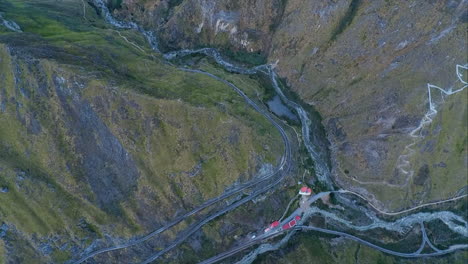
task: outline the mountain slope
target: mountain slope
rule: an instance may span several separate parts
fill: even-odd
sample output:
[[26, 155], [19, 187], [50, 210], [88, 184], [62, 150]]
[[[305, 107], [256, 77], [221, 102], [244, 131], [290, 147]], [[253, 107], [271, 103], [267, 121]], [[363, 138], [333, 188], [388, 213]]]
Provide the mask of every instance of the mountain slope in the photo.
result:
[[[466, 182], [467, 158], [466, 120], [467, 112], [466, 90], [456, 94], [433, 98], [439, 113], [431, 117], [434, 121], [419, 128], [429, 110], [427, 83], [433, 84], [446, 90], [462, 88], [466, 83], [466, 66], [468, 59], [466, 45], [467, 1], [404, 2], [351, 0], [347, 1], [268, 0], [258, 1], [217, 1], [187, 0], [183, 1], [122, 1], [121, 8], [114, 11], [115, 15], [136, 21], [155, 31], [167, 49], [206, 46], [215, 46], [228, 50], [237, 59], [248, 61], [261, 61], [263, 55], [270, 63], [278, 63], [276, 69], [292, 89], [306, 102], [313, 105], [323, 117], [323, 122], [332, 146], [333, 177], [338, 185], [360, 192], [384, 208], [397, 209], [427, 201], [453, 197], [463, 186], [459, 183]], [[456, 65], [465, 66], [459, 68], [463, 78], [457, 78]]]
[[[23, 32], [15, 32], [3, 26], [0, 35], [0, 177], [0, 215], [2, 223], [2, 258], [8, 263], [59, 263], [74, 258], [88, 246], [99, 247], [144, 234], [165, 223], [176, 215], [188, 210], [221, 193], [232, 184], [242, 182], [257, 176], [260, 170], [267, 171], [276, 164], [284, 146], [271, 143], [281, 141], [279, 134], [267, 120], [248, 106], [230, 87], [205, 76], [185, 72], [164, 63], [162, 59], [152, 55], [143, 38], [133, 31], [117, 32], [106, 26], [101, 18], [88, 7], [84, 18], [81, 1], [69, 1], [58, 4], [53, 1], [1, 1], [0, 6], [4, 19], [18, 24]], [[257, 80], [234, 77], [235, 81], [243, 81], [246, 89], [264, 92]], [[166, 234], [158, 243], [164, 242], [172, 234]]]

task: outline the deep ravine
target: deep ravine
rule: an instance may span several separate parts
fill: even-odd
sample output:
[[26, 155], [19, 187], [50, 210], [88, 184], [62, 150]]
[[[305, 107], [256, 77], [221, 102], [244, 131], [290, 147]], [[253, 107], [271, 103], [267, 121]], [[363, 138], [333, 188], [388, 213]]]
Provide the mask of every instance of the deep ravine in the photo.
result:
[[[227, 71], [235, 73], [248, 75], [257, 74], [265, 74], [269, 79], [277, 94], [285, 104], [295, 110], [301, 124], [303, 142], [310, 156], [314, 162], [315, 173], [320, 182], [330, 191], [334, 191], [329, 164], [322, 154], [320, 149], [311, 137], [311, 119], [308, 112], [299, 104], [286, 97], [281, 88], [273, 65], [261, 65], [250, 68], [246, 68], [227, 61], [219, 51], [213, 48], [187, 49], [166, 53], [162, 55], [167, 61], [194, 54], [201, 54], [210, 57]], [[378, 216], [370, 209], [360, 206], [354, 206], [350, 203], [346, 203], [347, 206], [352, 206], [370, 219], [373, 223], [366, 225], [357, 225], [348, 220], [344, 219], [335, 213], [316, 207], [309, 207], [301, 221], [303, 224], [311, 215], [320, 215], [334, 222], [345, 226], [350, 229], [362, 232], [378, 228], [397, 233], [404, 233], [423, 223], [438, 220], [442, 221], [450, 230], [468, 238], [468, 224], [464, 218], [450, 211], [428, 212], [421, 212], [407, 215], [395, 221], [385, 221]], [[249, 196], [234, 203], [222, 210], [189, 227], [182, 235], [164, 249], [147, 258], [143, 263], [152, 263], [165, 253], [181, 244], [194, 232], [190, 230], [197, 230], [210, 221], [251, 200], [256, 196], [261, 195], [281, 181], [281, 176], [270, 183], [267, 188], [258, 189]], [[107, 22], [118, 28], [125, 29], [135, 29], [142, 33], [146, 38], [153, 51], [159, 52], [156, 38], [152, 32], [144, 30], [134, 22], [119, 21], [113, 18], [106, 6], [102, 0], [94, 0], [95, 5], [99, 7]], [[264, 245], [255, 250], [240, 262], [242, 263], [251, 263], [257, 255], [267, 251], [276, 250], [286, 243], [294, 233], [290, 232], [278, 243], [274, 245]], [[230, 83], [210, 73], [192, 69], [182, 68], [197, 74], [204, 74], [225, 83]], [[368, 243], [343, 232], [328, 230], [332, 234], [346, 236], [364, 244]], [[250, 103], [248, 98], [237, 86], [229, 85], [234, 89], [254, 108], [256, 103]], [[455, 250], [466, 248], [468, 245], [462, 244], [450, 246]], [[336, 195], [343, 195], [345, 192], [335, 191]], [[376, 249], [386, 252], [386, 249], [375, 246]], [[426, 243], [427, 236], [423, 236], [422, 244]], [[413, 256], [402, 253], [402, 257], [409, 257]], [[283, 136], [285, 144], [288, 140]], [[263, 112], [260, 108], [256, 111]], [[88, 255], [86, 259], [93, 256]], [[81, 259], [78, 263], [85, 261]]]

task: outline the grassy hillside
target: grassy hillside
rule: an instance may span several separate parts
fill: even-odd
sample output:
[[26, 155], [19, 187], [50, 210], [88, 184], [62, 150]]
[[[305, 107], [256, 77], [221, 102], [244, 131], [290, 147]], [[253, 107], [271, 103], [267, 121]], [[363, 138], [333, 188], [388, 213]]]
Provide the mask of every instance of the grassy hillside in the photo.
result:
[[[279, 134], [263, 117], [248, 107], [242, 99], [227, 86], [205, 76], [181, 71], [165, 62], [156, 54], [152, 54], [144, 39], [135, 31], [116, 31], [104, 23], [95, 10], [79, 1], [0, 1], [0, 8], [4, 19], [14, 21], [22, 28], [23, 33], [16, 33], [0, 26], [0, 159], [0, 220], [9, 229], [0, 238], [0, 258], [14, 263], [63, 262], [80, 253], [82, 249], [97, 241], [108, 241], [144, 233], [164, 223], [178, 213], [189, 209], [218, 194], [235, 182], [244, 181], [254, 176], [263, 165], [276, 163], [282, 152]], [[246, 93], [252, 89], [261, 94], [265, 90], [259, 84], [246, 79]], [[237, 81], [242, 82], [243, 77], [237, 76]]]
[[[172, 9], [158, 0], [122, 1], [122, 7], [113, 14], [136, 21], [157, 32], [163, 39], [161, 47], [181, 48], [207, 46], [222, 47], [227, 55], [246, 64], [268, 62], [277, 64], [276, 71], [302, 100], [314, 106], [321, 115], [332, 149], [333, 176], [338, 185], [360, 192], [389, 210], [394, 210], [420, 203], [454, 196], [462, 186], [457, 186], [459, 181], [466, 181], [467, 168], [466, 161], [466, 92], [448, 97], [444, 107], [454, 100], [453, 106], [434, 121], [432, 128], [425, 128], [429, 134], [440, 133], [438, 146], [434, 147], [434, 137], [425, 139], [424, 143], [415, 145], [405, 172], [401, 171], [402, 157], [407, 155], [407, 146], [414, 142], [409, 133], [418, 126], [428, 109], [427, 82], [445, 88], [460, 87], [454, 72], [456, 64], [465, 65], [468, 61], [466, 42], [467, 36], [466, 1], [440, 1], [430, 2], [377, 0], [373, 1], [348, 0], [344, 1], [277, 0], [256, 2], [254, 9], [250, 0], [226, 0], [213, 2], [197, 1], [184, 1]], [[429, 180], [415, 185], [412, 178], [429, 166]], [[461, 129], [455, 129], [456, 124], [461, 124]], [[449, 184], [440, 184], [448, 180]]]

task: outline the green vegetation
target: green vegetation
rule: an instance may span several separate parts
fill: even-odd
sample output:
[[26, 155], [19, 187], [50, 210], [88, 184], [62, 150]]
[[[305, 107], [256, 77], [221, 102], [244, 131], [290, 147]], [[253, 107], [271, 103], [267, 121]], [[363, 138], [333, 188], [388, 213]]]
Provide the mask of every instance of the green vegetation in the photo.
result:
[[112, 11], [116, 9], [120, 9], [122, 4], [122, 0], [110, 0], [108, 3], [108, 7], [110, 11]]
[[5, 264], [6, 262], [5, 263], [6, 256], [5, 247], [5, 243], [3, 239], [1, 240], [0, 241], [0, 264]]
[[282, 248], [282, 250], [264, 254], [259, 257], [254, 263], [257, 264], [281, 263], [296, 264], [302, 264], [305, 260], [308, 263], [335, 263], [352, 264], [356, 263], [369, 264], [373, 264], [377, 263], [381, 264], [404, 263], [427, 263], [428, 260], [431, 263], [464, 263], [467, 252], [463, 251], [457, 252], [444, 258], [432, 258], [406, 259], [396, 258], [362, 245], [358, 243], [340, 239], [335, 241], [335, 244], [331, 245], [327, 243], [323, 243], [322, 237], [334, 238], [320, 234], [315, 235], [315, 232], [299, 232], [291, 239], [287, 245]]
[[180, 5], [183, 1], [184, 0], [170, 0], [168, 3], [168, 9], [171, 9]]
[[247, 65], [248, 66], [256, 66], [261, 65], [266, 63], [267, 61], [265, 56], [259, 52], [248, 52], [240, 50], [238, 51], [234, 51], [230, 49], [225, 49], [221, 52], [229, 58], [239, 63], [242, 63]]
[[60, 250], [54, 250], [51, 256], [55, 263], [64, 263], [70, 259], [71, 258], [71, 254], [69, 252]]
[[[0, 128], [0, 186], [9, 188], [7, 193], [0, 193], [0, 218], [4, 221], [15, 226], [21, 233], [22, 238], [12, 242], [17, 249], [33, 236], [44, 237], [56, 235], [66, 240], [72, 237], [85, 240], [83, 247], [104, 236], [129, 237], [146, 232], [157, 223], [164, 223], [177, 212], [183, 211], [219, 194], [242, 176], [244, 180], [248, 179], [262, 163], [276, 163], [282, 149], [279, 134], [273, 126], [251, 108], [229, 87], [204, 75], [185, 72], [165, 63], [158, 55], [152, 53], [145, 40], [138, 32], [127, 30], [117, 31], [104, 23], [87, 4], [84, 17], [82, 2], [76, 1], [61, 5], [53, 1], [12, 1], [0, 2], [0, 11], [5, 13], [5, 17], [18, 23], [25, 33], [0, 32], [0, 98], [13, 98], [13, 103], [7, 102], [5, 111], [0, 113]], [[70, 118], [79, 119], [88, 105], [94, 114], [86, 117], [87, 122], [97, 122], [88, 129], [95, 129], [101, 122], [130, 155], [138, 170], [137, 185], [126, 198], [117, 204], [117, 210], [110, 212], [96, 204], [97, 191], [91, 185], [83, 160], [87, 155], [85, 145], [77, 146], [81, 128], [73, 126]], [[263, 92], [263, 86], [246, 76], [232, 75], [232, 80], [248, 93]], [[55, 262], [60, 263], [71, 258], [70, 252], [61, 250], [58, 243], [49, 257]], [[35, 245], [22, 253], [22, 263], [33, 263]], [[202, 160], [200, 173], [190, 178], [188, 174]], [[102, 130], [96, 130], [97, 145], [106, 143], [104, 138], [99, 138]], [[206, 64], [207, 70], [217, 71], [216, 67]], [[61, 77], [64, 84], [56, 84]]]
[[424, 168], [427, 173], [425, 182], [415, 182], [420, 179], [417, 177], [412, 181], [419, 184], [421, 186], [413, 186], [412, 192], [417, 193], [422, 192], [426, 194], [429, 200], [437, 200], [446, 197], [450, 197], [461, 188], [460, 182], [466, 181], [466, 171], [465, 160], [467, 153], [468, 137], [466, 133], [468, 126], [466, 121], [460, 123], [460, 120], [468, 120], [467, 101], [468, 93], [466, 90], [457, 94], [446, 97], [444, 103], [438, 106], [438, 113], [431, 124], [426, 128], [427, 134], [424, 138], [418, 141], [417, 153], [411, 158], [412, 168], [415, 172], [415, 176]]
[[257, 264], [266, 263], [292, 263], [296, 264], [303, 263], [305, 259], [310, 263], [335, 263], [333, 258], [327, 251], [328, 248], [323, 247], [327, 247], [321, 243], [317, 236], [305, 233], [297, 233], [294, 237], [290, 239], [285, 247], [283, 255], [281, 258], [277, 257], [276, 253], [270, 254], [263, 254], [253, 263]]
[[335, 41], [338, 36], [339, 35], [351, 24], [354, 18], [361, 3], [361, 0], [351, 0], [351, 1], [348, 8], [343, 16], [339, 21], [338, 24], [335, 29], [331, 32], [330, 42]]

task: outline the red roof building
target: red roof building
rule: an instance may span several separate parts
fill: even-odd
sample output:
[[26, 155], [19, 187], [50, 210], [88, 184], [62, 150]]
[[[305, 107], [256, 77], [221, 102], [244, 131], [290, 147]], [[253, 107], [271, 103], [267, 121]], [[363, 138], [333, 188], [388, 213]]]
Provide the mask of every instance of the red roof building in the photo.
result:
[[274, 228], [279, 226], [280, 222], [278, 221], [274, 221], [271, 225], [270, 223], [270, 228]]
[[279, 221], [275, 221], [269, 225], [264, 231], [265, 233], [268, 232], [273, 229], [279, 226], [280, 224], [280, 222]]
[[300, 195], [311, 195], [312, 193], [312, 192], [311, 188], [309, 188], [305, 186], [301, 188], [299, 192]]
[[294, 217], [294, 219], [283, 225], [282, 228], [284, 230], [286, 230], [290, 228], [294, 227], [301, 218], [298, 214], [297, 216]]

